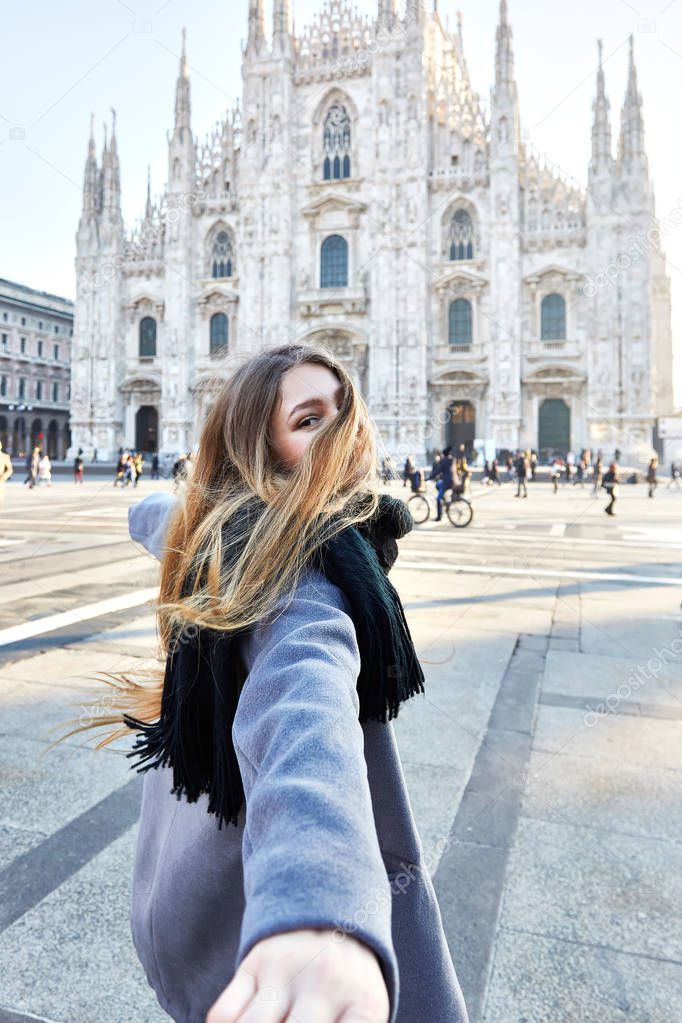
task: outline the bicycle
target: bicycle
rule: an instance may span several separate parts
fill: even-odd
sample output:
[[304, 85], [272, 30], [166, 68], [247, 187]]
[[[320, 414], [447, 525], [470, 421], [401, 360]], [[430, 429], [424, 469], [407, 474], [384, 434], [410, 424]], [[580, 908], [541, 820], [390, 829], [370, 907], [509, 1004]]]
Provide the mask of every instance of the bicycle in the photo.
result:
[[[462, 495], [461, 488], [455, 488], [445, 492], [444, 497], [445, 508], [448, 519], [455, 528], [465, 528], [470, 524], [473, 518], [473, 507], [469, 500]], [[416, 525], [421, 525], [431, 517], [431, 503], [425, 493], [415, 493], [408, 499], [407, 504]], [[452, 495], [449, 499], [448, 494]]]

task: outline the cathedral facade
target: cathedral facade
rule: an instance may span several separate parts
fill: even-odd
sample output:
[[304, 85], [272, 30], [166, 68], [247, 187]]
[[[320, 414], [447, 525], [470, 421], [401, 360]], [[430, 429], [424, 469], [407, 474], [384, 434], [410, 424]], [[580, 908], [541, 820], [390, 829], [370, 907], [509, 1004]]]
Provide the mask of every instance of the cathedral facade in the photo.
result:
[[192, 448], [216, 390], [246, 355], [285, 341], [323, 341], [333, 349], [359, 385], [377, 425], [382, 451], [400, 461], [410, 452], [421, 462], [448, 443], [548, 452], [592, 447], [642, 461], [657, 442], [657, 419], [673, 410], [669, 287], [646, 158], [640, 98], [632, 49], [615, 154], [601, 58], [593, 103], [591, 156], [585, 189], [536, 157], [521, 128], [507, 0], [502, 0], [495, 44], [495, 84], [488, 104], [474, 91], [465, 62], [461, 22], [451, 32], [430, 4], [409, 0], [399, 14], [394, 0], [379, 0], [376, 19], [360, 16], [347, 0], [330, 0], [302, 33], [293, 32], [288, 0], [274, 0], [272, 33], [265, 33], [264, 0], [250, 0], [247, 41], [242, 51], [242, 99], [201, 143], [192, 133], [189, 77], [184, 33], [172, 132], [168, 133], [168, 180], [162, 195], [153, 203], [148, 182], [145, 217], [129, 229], [123, 224], [115, 120], [98, 164], [91, 128], [77, 241], [77, 296], [72, 353], [71, 444], [113, 458], [121, 445], [169, 454]]

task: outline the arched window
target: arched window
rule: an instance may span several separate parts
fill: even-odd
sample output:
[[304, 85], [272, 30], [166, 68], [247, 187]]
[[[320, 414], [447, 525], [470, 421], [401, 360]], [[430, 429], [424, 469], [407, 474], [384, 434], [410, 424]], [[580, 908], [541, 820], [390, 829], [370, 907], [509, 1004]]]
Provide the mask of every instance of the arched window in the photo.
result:
[[473, 258], [473, 223], [470, 215], [465, 209], [457, 209], [451, 218], [449, 239], [450, 243], [449, 256], [450, 260], [464, 260]]
[[323, 133], [323, 150], [324, 154], [323, 173], [324, 180], [350, 178], [350, 160], [351, 122], [346, 108], [338, 102], [334, 102], [325, 117]]
[[564, 298], [559, 293], [551, 293], [543, 298], [541, 305], [541, 340], [564, 340], [566, 336], [566, 307]]
[[139, 357], [154, 357], [156, 354], [156, 339], [157, 329], [156, 320], [152, 317], [146, 316], [141, 319], [139, 326]]
[[227, 315], [221, 312], [213, 315], [210, 321], [210, 355], [223, 354], [227, 351], [229, 339], [229, 323]]
[[469, 300], [460, 298], [451, 302], [449, 309], [449, 344], [454, 345], [470, 345], [473, 339], [472, 306]]
[[231, 277], [233, 273], [233, 257], [231, 241], [227, 230], [219, 230], [213, 243], [211, 261], [213, 278], [224, 278]]
[[321, 288], [330, 287], [346, 287], [348, 283], [348, 246], [346, 240], [341, 235], [331, 235], [324, 240], [321, 249], [321, 265], [320, 284]]

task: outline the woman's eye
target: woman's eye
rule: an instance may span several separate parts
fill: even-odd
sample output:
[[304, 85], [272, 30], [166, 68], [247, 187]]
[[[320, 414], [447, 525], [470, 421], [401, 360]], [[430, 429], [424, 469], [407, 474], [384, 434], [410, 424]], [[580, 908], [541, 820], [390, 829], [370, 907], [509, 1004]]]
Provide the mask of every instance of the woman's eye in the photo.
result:
[[309, 416], [299, 422], [299, 428], [304, 426], [312, 420], [316, 420], [320, 418], [319, 417], [311, 416]]

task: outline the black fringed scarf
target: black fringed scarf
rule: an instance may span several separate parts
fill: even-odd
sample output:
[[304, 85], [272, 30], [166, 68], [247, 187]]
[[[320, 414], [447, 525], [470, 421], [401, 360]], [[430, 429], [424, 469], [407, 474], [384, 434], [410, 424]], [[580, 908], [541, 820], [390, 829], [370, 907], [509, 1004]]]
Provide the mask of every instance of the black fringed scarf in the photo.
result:
[[[208, 812], [217, 815], [219, 828], [227, 820], [236, 825], [244, 797], [240, 772], [231, 737], [239, 696], [247, 675], [236, 642], [245, 630], [186, 629], [172, 634], [165, 669], [160, 719], [150, 724], [125, 715], [125, 725], [140, 733], [127, 757], [137, 757], [137, 771], [168, 765], [173, 769], [173, 793], [194, 803], [203, 792], [209, 795]], [[385, 722], [397, 716], [401, 702], [424, 690], [424, 676], [416, 654], [399, 595], [387, 576], [398, 554], [397, 540], [411, 529], [414, 521], [404, 502], [383, 493], [375, 516], [357, 526], [347, 527], [313, 553], [310, 563], [341, 589], [349, 602], [362, 663], [357, 681], [360, 721], [377, 720]]]

